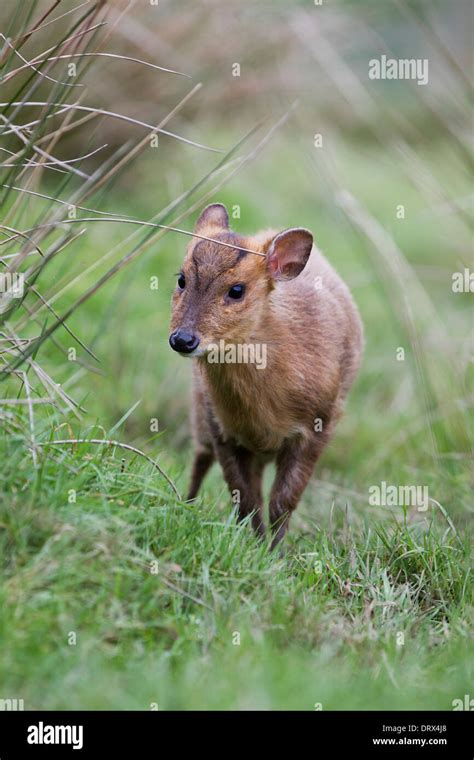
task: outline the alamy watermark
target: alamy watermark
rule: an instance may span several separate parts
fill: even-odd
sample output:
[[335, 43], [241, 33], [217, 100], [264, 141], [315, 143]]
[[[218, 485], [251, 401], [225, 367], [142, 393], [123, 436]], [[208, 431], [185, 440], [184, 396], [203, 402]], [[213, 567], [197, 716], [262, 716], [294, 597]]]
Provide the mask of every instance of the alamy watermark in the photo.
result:
[[429, 501], [428, 487], [416, 485], [391, 485], [383, 481], [378, 485], [369, 486], [369, 504], [373, 506], [409, 506], [416, 507], [419, 512], [428, 511]]
[[471, 698], [469, 694], [465, 694], [463, 698], [459, 698], [452, 700], [452, 707], [453, 711], [474, 711], [474, 698]]
[[24, 274], [16, 272], [0, 272], [0, 297], [6, 295], [12, 298], [22, 298], [24, 294]]
[[28, 726], [27, 743], [33, 745], [43, 744], [50, 745], [72, 745], [72, 750], [79, 750], [83, 748], [83, 725], [54, 725], [44, 724], [41, 720], [39, 723]]
[[258, 369], [265, 369], [267, 365], [267, 345], [264, 343], [247, 343], [237, 344], [227, 343], [222, 339], [217, 343], [211, 343], [207, 348], [207, 361], [211, 364], [255, 364]]
[[0, 711], [24, 711], [24, 700], [16, 698], [2, 698], [0, 701]]
[[428, 59], [399, 59], [389, 58], [384, 54], [378, 59], [371, 59], [369, 62], [368, 74], [370, 79], [407, 80], [411, 79], [416, 80], [418, 85], [424, 85], [428, 84], [429, 76], [429, 68]]
[[470, 269], [466, 267], [462, 272], [454, 272], [452, 275], [452, 291], [456, 293], [466, 292], [474, 292], [474, 273]]

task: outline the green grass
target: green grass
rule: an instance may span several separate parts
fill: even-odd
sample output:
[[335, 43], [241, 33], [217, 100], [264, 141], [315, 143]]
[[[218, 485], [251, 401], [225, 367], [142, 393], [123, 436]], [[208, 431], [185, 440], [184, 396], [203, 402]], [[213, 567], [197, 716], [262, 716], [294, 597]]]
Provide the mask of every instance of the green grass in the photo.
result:
[[[2, 510], [2, 693], [23, 698], [29, 708], [147, 709], [156, 701], [160, 708], [233, 708], [314, 709], [315, 702], [327, 709], [450, 709], [452, 700], [470, 691], [467, 548], [439, 515], [431, 512], [419, 520], [353, 522], [341, 508], [335, 507], [325, 519], [311, 518], [305, 508], [306, 530], [295, 530], [283, 557], [269, 554], [266, 547], [257, 545], [247, 525], [236, 526], [225, 495], [207, 496], [192, 506], [179, 503], [152, 468], [135, 461], [123, 469], [120, 456], [91, 449], [61, 456], [62, 466], [50, 459], [36, 476], [29, 463], [11, 444], [8, 460], [12, 472], [10, 497]], [[76, 645], [68, 644], [71, 631], [76, 635]]]
[[[455, 217], [434, 217], [422, 224], [424, 204], [396, 164], [384, 161], [383, 187], [366, 168], [380, 165], [380, 150], [340, 146], [337, 154], [351, 190], [393, 235], [435, 307], [435, 322], [417, 301], [412, 304], [422, 352], [421, 374], [403, 324], [403, 293], [399, 283], [379, 277], [369, 245], [335, 207], [302, 148], [280, 138], [216, 199], [242, 208], [235, 228], [251, 231], [264, 226], [307, 226], [352, 288], [364, 320], [367, 342], [364, 364], [339, 427], [294, 518], [283, 557], [256, 543], [247, 525], [236, 525], [220, 472], [213, 469], [195, 506], [182, 504], [152, 465], [120, 450], [89, 446], [42, 448], [38, 471], [31, 466], [27, 415], [17, 414], [18, 430], [0, 433], [0, 596], [0, 697], [23, 698], [27, 708], [91, 709], [212, 708], [334, 709], [447, 709], [472, 688], [471, 585], [469, 578], [469, 523], [472, 507], [468, 462], [469, 377], [464, 363], [469, 294], [453, 295], [450, 274], [461, 266], [463, 246], [469, 241]], [[170, 234], [72, 316], [69, 324], [101, 358], [100, 374], [90, 374], [48, 345], [40, 356], [44, 367], [88, 410], [82, 421], [37, 409], [36, 438], [43, 443], [53, 438], [103, 437], [137, 400], [142, 401], [112, 436], [138, 446], [154, 456], [183, 493], [189, 470], [189, 366], [167, 348], [170, 293], [186, 242]], [[124, 228], [94, 224], [67, 258], [58, 257], [37, 287], [51, 295], [66, 274], [78, 273], [125, 236]], [[426, 485], [433, 501], [428, 511], [369, 506], [367, 489], [381, 482]], [[144, 174], [137, 213], [143, 218], [165, 205], [173, 193]], [[463, 195], [468, 185], [452, 175], [452, 157], [436, 147], [428, 158], [449, 192]], [[84, 277], [55, 304], [60, 313], [97, 277], [97, 271]], [[101, 207], [131, 213], [134, 200], [123, 188]], [[203, 172], [198, 160], [179, 167], [190, 183]], [[397, 222], [394, 209], [401, 201], [407, 206], [406, 220]], [[57, 331], [63, 349], [75, 344], [65, 332]], [[159, 419], [160, 436], [149, 431], [152, 418]], [[405, 362], [395, 361], [398, 346], [406, 347]], [[158, 292], [148, 286], [152, 275], [160, 276]], [[77, 359], [93, 362], [79, 347]], [[67, 643], [70, 632], [77, 634], [75, 646]], [[12, 396], [4, 382], [1, 397]]]

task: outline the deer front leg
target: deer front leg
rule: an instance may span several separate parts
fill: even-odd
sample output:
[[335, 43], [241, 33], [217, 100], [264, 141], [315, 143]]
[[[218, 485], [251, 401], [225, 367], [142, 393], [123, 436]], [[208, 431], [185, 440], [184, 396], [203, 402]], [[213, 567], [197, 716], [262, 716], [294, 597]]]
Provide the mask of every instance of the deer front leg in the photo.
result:
[[257, 536], [263, 537], [265, 533], [263, 518], [263, 508], [261, 490], [261, 467], [255, 460], [251, 452], [244, 448], [219, 438], [215, 443], [216, 455], [222, 467], [225, 479], [232, 495], [237, 495], [238, 513], [238, 520], [242, 520], [252, 513], [252, 526]]
[[270, 522], [273, 535], [271, 549], [275, 548], [283, 538], [287, 530], [291, 514], [295, 509], [310, 479], [315, 464], [327, 440], [326, 436], [319, 436], [310, 440], [299, 439], [286, 442], [278, 453], [276, 461], [276, 476], [271, 490], [269, 508]]

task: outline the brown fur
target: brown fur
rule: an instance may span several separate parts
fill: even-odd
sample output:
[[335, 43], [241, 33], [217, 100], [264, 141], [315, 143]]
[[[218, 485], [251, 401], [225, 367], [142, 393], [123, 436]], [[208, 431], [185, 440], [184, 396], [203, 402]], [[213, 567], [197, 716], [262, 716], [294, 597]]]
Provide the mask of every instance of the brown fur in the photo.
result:
[[[280, 234], [270, 230], [252, 237], [242, 237], [228, 230], [227, 214], [222, 206], [216, 204], [205, 209], [196, 227], [196, 233], [233, 246], [227, 247], [193, 237], [182, 268], [187, 283], [184, 290], [175, 289], [172, 304], [172, 331], [182, 329], [199, 336], [202, 354], [194, 361], [192, 424], [197, 448], [189, 497], [195, 498], [203, 478], [214, 458], [220, 462], [230, 491], [240, 491], [239, 515], [241, 519], [252, 513], [252, 522], [256, 532], [263, 536], [261, 481], [264, 464], [272, 458], [276, 461], [276, 477], [271, 491], [269, 510], [275, 545], [281, 540], [288, 526], [288, 521], [310, 479], [314, 465], [331, 435], [334, 424], [341, 413], [345, 397], [357, 373], [362, 350], [362, 327], [358, 313], [348, 289], [328, 262], [314, 246], [310, 251], [312, 238], [306, 230], [294, 230]], [[221, 338], [228, 344], [262, 343], [267, 345], [267, 367], [259, 370], [255, 364], [210, 364], [204, 349]], [[232, 301], [226, 294], [235, 283], [245, 283], [246, 291], [242, 300]], [[315, 432], [315, 418], [322, 419], [323, 431]], [[266, 254], [261, 256], [243, 252], [243, 248]], [[321, 289], [315, 289], [315, 277], [321, 278]]]

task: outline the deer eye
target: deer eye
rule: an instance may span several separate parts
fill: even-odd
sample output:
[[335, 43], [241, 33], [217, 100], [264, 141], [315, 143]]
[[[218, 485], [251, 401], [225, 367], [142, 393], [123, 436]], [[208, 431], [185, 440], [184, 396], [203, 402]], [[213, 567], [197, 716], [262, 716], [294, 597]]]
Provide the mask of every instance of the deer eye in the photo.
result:
[[229, 297], [235, 300], [238, 300], [242, 298], [245, 292], [245, 285], [241, 284], [236, 284], [229, 289], [228, 294]]
[[186, 281], [183, 273], [180, 273], [178, 277], [177, 283], [179, 288], [182, 290], [185, 288]]

